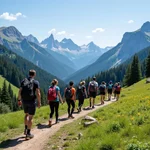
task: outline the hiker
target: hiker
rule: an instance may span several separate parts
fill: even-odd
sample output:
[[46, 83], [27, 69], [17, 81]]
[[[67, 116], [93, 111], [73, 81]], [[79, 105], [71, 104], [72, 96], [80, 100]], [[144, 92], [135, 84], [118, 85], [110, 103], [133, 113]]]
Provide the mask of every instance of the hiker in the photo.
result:
[[101, 105], [105, 104], [104, 103], [105, 97], [106, 91], [107, 93], [106, 87], [106, 83], [103, 81], [99, 87], [100, 93], [100, 97]]
[[121, 87], [120, 82], [118, 82], [115, 89], [116, 93], [116, 101], [120, 100], [119, 99], [120, 94], [121, 90]]
[[112, 100], [111, 99], [113, 87], [113, 84], [111, 80], [108, 84], [107, 88], [108, 96], [108, 101]]
[[50, 85], [47, 96], [48, 103], [50, 107], [51, 112], [50, 112], [49, 127], [53, 126], [52, 125], [52, 118], [55, 110], [56, 123], [55, 121], [56, 124], [60, 122], [59, 121], [58, 116], [59, 116], [58, 111], [59, 107], [59, 103], [60, 101], [63, 105], [63, 101], [60, 93], [60, 88], [56, 85], [58, 85], [58, 81], [57, 79], [53, 79], [51, 83], [51, 87]]
[[81, 107], [83, 106], [84, 100], [87, 96], [86, 88], [85, 85], [85, 81], [81, 81], [78, 87], [77, 92], [78, 99], [79, 101], [78, 106], [77, 110], [78, 108], [78, 112], [81, 112]]
[[[71, 114], [73, 114], [75, 107], [76, 93], [76, 91], [74, 87], [72, 86], [74, 85], [73, 81], [70, 81], [69, 83], [69, 87], [66, 88], [64, 92], [66, 101], [68, 106], [68, 119], [71, 118], [73, 119], [75, 117]], [[72, 110], [71, 108], [72, 105]]]
[[36, 71], [34, 70], [30, 70], [29, 73], [29, 77], [22, 80], [18, 95], [18, 104], [20, 107], [23, 103], [24, 114], [25, 112], [24, 122], [25, 126], [24, 133], [26, 135], [26, 139], [30, 139], [34, 137], [33, 133], [32, 135], [31, 132], [32, 121], [34, 114], [35, 116], [36, 106], [36, 97], [37, 99], [37, 105], [39, 109], [41, 105], [41, 98], [39, 82], [33, 78], [36, 76]]
[[[89, 97], [90, 104], [90, 108], [93, 107], [91, 108], [96, 108], [94, 106], [95, 102], [96, 94], [97, 96], [98, 87], [98, 83], [96, 81], [96, 77], [93, 77], [93, 80], [89, 82], [88, 91], [89, 96], [90, 98]], [[93, 100], [93, 101], [92, 102], [92, 100]]]
[[115, 100], [116, 98], [116, 90], [117, 84], [116, 82], [113, 88], [114, 98]]

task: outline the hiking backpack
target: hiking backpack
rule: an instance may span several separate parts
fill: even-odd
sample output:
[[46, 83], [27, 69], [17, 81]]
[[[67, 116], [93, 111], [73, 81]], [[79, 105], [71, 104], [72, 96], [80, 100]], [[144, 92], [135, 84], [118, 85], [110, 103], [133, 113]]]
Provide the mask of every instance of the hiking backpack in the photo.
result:
[[92, 92], [96, 92], [96, 84], [93, 82], [91, 82], [89, 86], [89, 91]]
[[56, 87], [55, 86], [51, 86], [48, 90], [47, 98], [49, 101], [53, 101], [56, 100], [57, 96]]
[[102, 92], [105, 92], [106, 87], [104, 86], [106, 85], [100, 85], [99, 89], [101, 93]]
[[21, 96], [23, 100], [34, 100], [35, 96], [33, 89], [34, 87], [34, 79], [31, 79], [25, 78], [22, 83], [22, 87], [21, 85], [22, 89], [21, 92]]
[[119, 85], [115, 87], [117, 88], [115, 90], [118, 92], [122, 91], [121, 90], [121, 86]]
[[66, 99], [71, 99], [73, 97], [72, 93], [72, 89], [68, 87], [67, 89], [66, 87], [65, 96]]
[[85, 97], [85, 91], [84, 93], [85, 87], [83, 86], [78, 86], [78, 90], [77, 91], [78, 97]]

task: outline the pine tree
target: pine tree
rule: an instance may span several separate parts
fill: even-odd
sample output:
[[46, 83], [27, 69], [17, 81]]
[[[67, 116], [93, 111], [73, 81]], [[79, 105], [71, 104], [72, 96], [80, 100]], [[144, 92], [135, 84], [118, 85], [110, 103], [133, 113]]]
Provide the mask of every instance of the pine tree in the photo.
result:
[[47, 100], [46, 96], [43, 91], [42, 89], [41, 91], [41, 105], [43, 106], [47, 104]]
[[141, 70], [139, 60], [137, 55], [135, 54], [133, 58], [133, 60], [131, 64], [131, 73], [130, 78], [131, 84], [130, 82], [129, 86], [139, 81], [140, 81], [142, 76], [141, 75]]
[[1, 102], [9, 106], [9, 107], [12, 111], [12, 103], [10, 95], [9, 95], [6, 83], [5, 79], [4, 81], [1, 94]]
[[146, 67], [146, 77], [150, 77], [150, 53], [148, 57], [147, 56]]
[[123, 82], [125, 86], [127, 86], [131, 85], [131, 77], [130, 79], [131, 75], [131, 65], [128, 65], [125, 76], [124, 77]]

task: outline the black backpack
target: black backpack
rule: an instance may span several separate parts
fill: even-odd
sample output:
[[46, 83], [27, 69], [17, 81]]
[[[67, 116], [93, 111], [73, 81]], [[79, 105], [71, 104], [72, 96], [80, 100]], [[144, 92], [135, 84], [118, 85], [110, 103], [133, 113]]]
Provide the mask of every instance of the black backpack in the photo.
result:
[[69, 87], [67, 89], [66, 87], [65, 96], [66, 99], [71, 99], [73, 97], [72, 93], [72, 89]]
[[100, 91], [101, 92], [105, 92], [106, 86], [104, 85], [100, 85], [99, 89]]
[[23, 100], [34, 100], [35, 96], [33, 89], [34, 87], [34, 79], [31, 79], [25, 78], [22, 83], [22, 84], [21, 88], [22, 86], [21, 96]]
[[78, 90], [77, 91], [78, 97], [85, 97], [85, 90], [84, 92], [85, 88], [84, 86], [78, 86]]

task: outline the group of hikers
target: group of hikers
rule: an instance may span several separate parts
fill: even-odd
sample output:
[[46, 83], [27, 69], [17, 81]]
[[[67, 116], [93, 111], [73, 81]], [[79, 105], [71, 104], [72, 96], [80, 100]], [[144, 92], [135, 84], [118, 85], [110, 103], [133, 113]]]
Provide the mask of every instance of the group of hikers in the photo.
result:
[[[104, 103], [105, 97], [108, 92], [108, 101], [110, 101], [113, 93], [114, 93], [114, 98], [116, 98], [116, 102], [119, 98], [120, 92], [121, 91], [121, 87], [119, 82], [113, 85], [112, 81], [108, 82], [108, 87], [104, 81], [99, 85], [96, 81], [96, 77], [93, 77], [93, 80], [89, 82], [87, 90], [85, 81], [81, 81], [76, 89], [75, 89], [73, 81], [70, 81], [68, 87], [65, 88], [64, 93], [64, 100], [62, 97], [60, 93], [60, 89], [58, 85], [58, 81], [57, 79], [53, 79], [50, 86], [49, 86], [47, 94], [47, 100], [50, 107], [50, 113], [49, 122], [48, 124], [50, 128], [52, 125], [52, 119], [55, 111], [56, 121], [55, 123], [59, 123], [59, 114], [58, 112], [59, 108], [59, 104], [62, 103], [66, 102], [68, 107], [68, 119], [72, 119], [74, 118], [73, 113], [75, 109], [76, 95], [77, 97], [79, 102], [78, 103], [78, 107], [77, 109], [79, 114], [82, 110], [82, 107], [84, 103], [84, 99], [89, 97], [89, 108], [94, 109], [95, 107], [95, 99], [98, 94], [100, 94], [100, 104], [103, 105]], [[36, 105], [39, 109], [41, 105], [41, 101], [40, 86], [38, 81], [33, 78], [37, 75], [35, 70], [30, 70], [29, 73], [29, 77], [22, 80], [18, 95], [18, 104], [19, 106], [23, 105], [24, 113], [25, 113], [24, 122], [25, 126], [24, 133], [26, 135], [26, 139], [30, 139], [34, 137], [34, 136], [35, 135], [31, 134], [31, 129], [33, 118], [34, 114], [35, 116], [36, 107]], [[36, 102], [36, 98], [37, 100], [37, 105]]]

